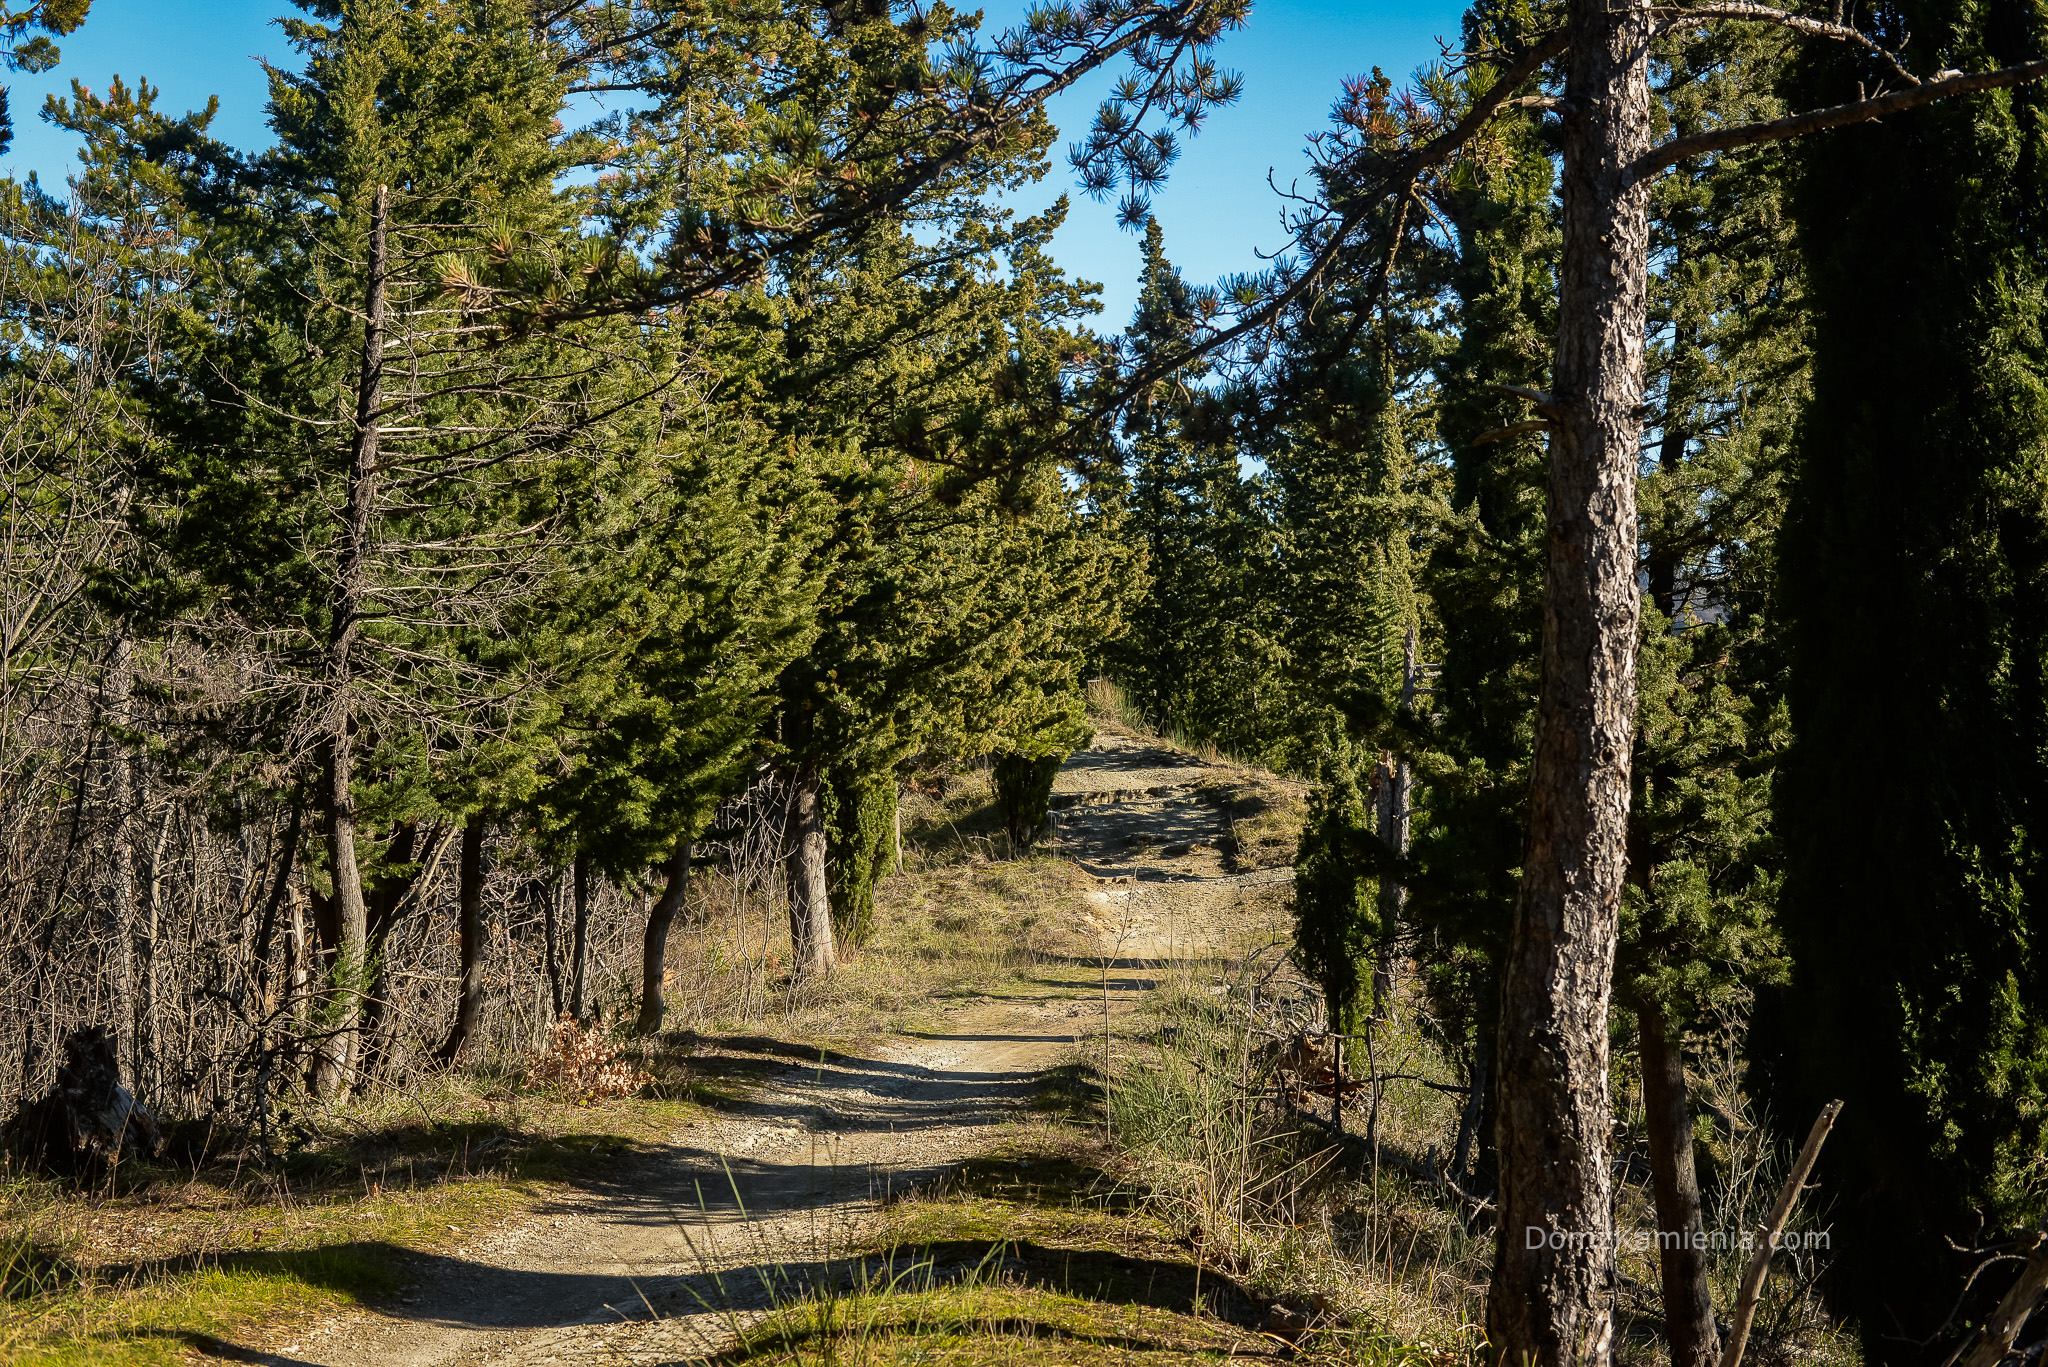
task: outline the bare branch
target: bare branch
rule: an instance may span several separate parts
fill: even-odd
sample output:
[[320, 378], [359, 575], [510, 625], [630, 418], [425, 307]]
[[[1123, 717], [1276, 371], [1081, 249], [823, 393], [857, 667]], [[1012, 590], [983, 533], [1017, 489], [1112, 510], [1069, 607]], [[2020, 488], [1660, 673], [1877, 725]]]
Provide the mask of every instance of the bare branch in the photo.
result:
[[1774, 120], [1722, 128], [1674, 139], [1645, 154], [1630, 167], [1630, 177], [1638, 182], [1695, 156], [1794, 137], [1817, 131], [1871, 120], [1959, 95], [2014, 86], [2048, 76], [2048, 58], [1973, 75], [1953, 75], [1871, 99], [1811, 111]]
[[1915, 86], [1922, 84], [1921, 79], [1904, 66], [1897, 55], [1854, 27], [1794, 14], [1766, 6], [1737, 1], [1733, 3], [1676, 7], [1654, 7], [1649, 12], [1666, 30], [1703, 20], [1743, 20], [1770, 23], [1807, 35], [1847, 42], [1860, 47], [1886, 64], [1896, 75]]

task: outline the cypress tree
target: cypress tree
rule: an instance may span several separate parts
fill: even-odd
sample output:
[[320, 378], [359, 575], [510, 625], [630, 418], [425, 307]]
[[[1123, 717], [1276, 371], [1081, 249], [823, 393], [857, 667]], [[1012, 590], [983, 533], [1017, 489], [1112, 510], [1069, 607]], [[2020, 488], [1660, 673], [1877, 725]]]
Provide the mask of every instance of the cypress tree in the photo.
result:
[[1331, 763], [1311, 796], [1298, 850], [1291, 907], [1295, 924], [1294, 958], [1303, 973], [1322, 989], [1329, 1030], [1353, 1034], [1361, 1024], [1362, 968], [1383, 932], [1375, 888], [1362, 852], [1374, 835], [1366, 800], [1351, 769]]
[[[1795, 1129], [1832, 1096], [1847, 1102], [1819, 1175], [1833, 1200], [1835, 1305], [1859, 1322], [1870, 1361], [1939, 1363], [1954, 1345], [1937, 1333], [1980, 1254], [1962, 1253], [2040, 1222], [2039, 1172], [2048, 1104], [2048, 974], [2034, 922], [2048, 895], [2038, 843], [2048, 804], [2048, 343], [2042, 331], [2048, 272], [2039, 246], [2048, 223], [2043, 92], [2027, 87], [1951, 101], [1898, 121], [1829, 133], [1804, 146], [1793, 204], [1814, 307], [1813, 400], [1800, 431], [1780, 560], [1793, 739], [1775, 802], [1787, 869], [1779, 914], [1793, 965], [1791, 983], [1771, 1004], [1767, 1078], [1776, 1116]], [[2042, 56], [2038, 16], [2022, 6], [1936, 3], [1884, 4], [1866, 21], [1886, 35], [1910, 34], [1917, 68], [1975, 67]], [[1802, 94], [1840, 99], [1863, 73], [1836, 53], [1814, 53], [1796, 83]], [[1978, 1319], [2003, 1288], [1981, 1277], [1953, 1323]]]
[[[1423, 815], [1413, 824], [1407, 912], [1422, 948], [1423, 984], [1447, 1049], [1465, 1060], [1469, 1093], [1452, 1156], [1459, 1167], [1475, 1152], [1479, 1168], [1490, 1166], [1500, 963], [1511, 925], [1524, 846], [1541, 621], [1545, 454], [1540, 436], [1521, 433], [1481, 442], [1525, 416], [1492, 386], [1544, 387], [1555, 321], [1553, 274], [1558, 247], [1547, 156], [1534, 121], [1519, 120], [1499, 128], [1499, 157], [1473, 171], [1441, 207], [1458, 233], [1449, 252], [1427, 264], [1456, 303], [1454, 336], [1442, 340], [1432, 363], [1441, 394], [1436, 427], [1452, 476], [1445, 511], [1420, 577], [1441, 635], [1428, 719], [1413, 718], [1414, 732], [1389, 738], [1412, 757]], [[1482, 31], [1488, 12], [1477, 6], [1467, 18], [1468, 36]]]
[[885, 793], [893, 801], [897, 769], [919, 751], [945, 756], [1065, 754], [1085, 735], [1077, 679], [1082, 658], [1118, 626], [1124, 553], [1094, 533], [1050, 456], [1068, 421], [1065, 370], [1087, 348], [1066, 326], [1085, 298], [1044, 256], [1043, 245], [1063, 211], [973, 239], [975, 251], [928, 251], [893, 224], [807, 268], [784, 297], [765, 302], [782, 350], [764, 379], [766, 409], [806, 450], [836, 509], [820, 554], [832, 568], [811, 646], [782, 671], [768, 744], [798, 792], [814, 794], [819, 811], [812, 844], [791, 843], [801, 874], [792, 932], [814, 951], [806, 972], [827, 971], [837, 950], [830, 911], [836, 905], [845, 933], [864, 934]]
[[1053, 787], [1061, 767], [1070, 750], [1057, 750], [1037, 757], [1011, 752], [995, 756], [992, 766], [992, 780], [998, 805], [1014, 850], [1024, 850], [1034, 841], [1047, 819]]

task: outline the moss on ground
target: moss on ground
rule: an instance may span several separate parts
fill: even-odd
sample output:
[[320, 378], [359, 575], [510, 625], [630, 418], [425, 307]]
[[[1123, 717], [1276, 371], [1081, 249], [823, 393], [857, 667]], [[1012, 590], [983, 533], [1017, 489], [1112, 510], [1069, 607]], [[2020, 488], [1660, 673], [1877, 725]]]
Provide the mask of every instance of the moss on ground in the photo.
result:
[[1108, 1304], [1096, 1299], [1022, 1286], [971, 1284], [919, 1292], [869, 1296], [858, 1293], [789, 1307], [749, 1330], [738, 1347], [715, 1360], [719, 1363], [808, 1364], [832, 1362], [850, 1367], [894, 1367], [898, 1364], [967, 1365], [1008, 1364], [1195, 1364], [1274, 1356], [1274, 1344], [1228, 1324], [1139, 1305]]

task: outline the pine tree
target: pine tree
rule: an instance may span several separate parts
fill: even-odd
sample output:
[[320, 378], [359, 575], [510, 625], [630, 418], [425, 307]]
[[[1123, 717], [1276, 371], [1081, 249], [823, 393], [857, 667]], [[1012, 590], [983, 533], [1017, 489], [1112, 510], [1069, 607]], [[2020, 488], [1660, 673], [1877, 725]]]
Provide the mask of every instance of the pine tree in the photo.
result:
[[[60, 59], [60, 50], [48, 35], [65, 36], [75, 31], [85, 21], [92, 0], [33, 0], [20, 8], [0, 5], [0, 59], [10, 70], [40, 72], [56, 67]], [[13, 128], [7, 88], [0, 85], [0, 153], [4, 153], [12, 144]]]
[[[1156, 724], [1191, 740], [1210, 741], [1246, 757], [1263, 757], [1283, 730], [1278, 647], [1266, 588], [1276, 564], [1259, 485], [1242, 477], [1223, 396], [1201, 387], [1208, 371], [1198, 365], [1155, 385], [1129, 408], [1106, 463], [1122, 472], [1117, 484], [1121, 533], [1145, 554], [1145, 593], [1133, 603], [1128, 633], [1105, 654], [1105, 667]], [[1147, 220], [1138, 304], [1122, 341], [1133, 362], [1141, 364], [1187, 344], [1200, 300], [1165, 255], [1163, 232], [1155, 220]]]

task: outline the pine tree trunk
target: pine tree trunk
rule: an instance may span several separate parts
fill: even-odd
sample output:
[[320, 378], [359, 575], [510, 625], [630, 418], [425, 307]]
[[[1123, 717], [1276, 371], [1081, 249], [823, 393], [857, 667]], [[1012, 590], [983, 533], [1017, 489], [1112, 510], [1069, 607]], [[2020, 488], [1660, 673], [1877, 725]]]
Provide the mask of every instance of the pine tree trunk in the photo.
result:
[[650, 909], [643, 944], [643, 979], [642, 998], [636, 1031], [651, 1036], [660, 1030], [665, 1013], [663, 990], [666, 945], [675, 916], [683, 907], [687, 891], [693, 848], [692, 841], [679, 842], [667, 865], [665, 889]]
[[1719, 1346], [1704, 1246], [1704, 1222], [1693, 1152], [1693, 1128], [1681, 1046], [1658, 1008], [1647, 1004], [1638, 1010], [1645, 1108], [1659, 1237], [1660, 1276], [1672, 1367], [1714, 1367]]
[[436, 1056], [444, 1065], [453, 1065], [478, 1027], [484, 998], [484, 932], [482, 912], [483, 851], [486, 823], [483, 813], [472, 814], [465, 824], [459, 858], [458, 890], [459, 994], [451, 1030]]
[[789, 815], [788, 866], [793, 979], [803, 981], [829, 973], [836, 965], [836, 950], [825, 870], [826, 846], [820, 776], [808, 770], [794, 776], [794, 794]]
[[579, 851], [574, 860], [572, 877], [573, 891], [573, 917], [571, 937], [570, 994], [569, 1014], [579, 1025], [587, 1021], [590, 867], [588, 855]]
[[1640, 618], [1634, 474], [1638, 460], [1646, 295], [1647, 183], [1632, 182], [1626, 168], [1649, 145], [1648, 8], [1641, 0], [1572, 0], [1565, 99], [1559, 322], [1551, 421], [1542, 671], [1528, 838], [1511, 947], [1505, 964], [1498, 1050], [1501, 1187], [1496, 1265], [1488, 1305], [1489, 1352], [1500, 1361], [1544, 1367], [1608, 1363], [1613, 1350], [1607, 1026], [1620, 894], [1626, 869], [1635, 665]]
[[317, 1054], [311, 1083], [316, 1096], [344, 1098], [353, 1084], [367, 959], [367, 916], [357, 856], [353, 793], [352, 650], [358, 635], [367, 580], [368, 546], [378, 449], [377, 411], [380, 405], [385, 303], [387, 189], [380, 185], [376, 194], [370, 232], [366, 326], [334, 593], [327, 670], [328, 693], [324, 730], [326, 791], [325, 809], [336, 931], [329, 976], [332, 995], [329, 1038]]

